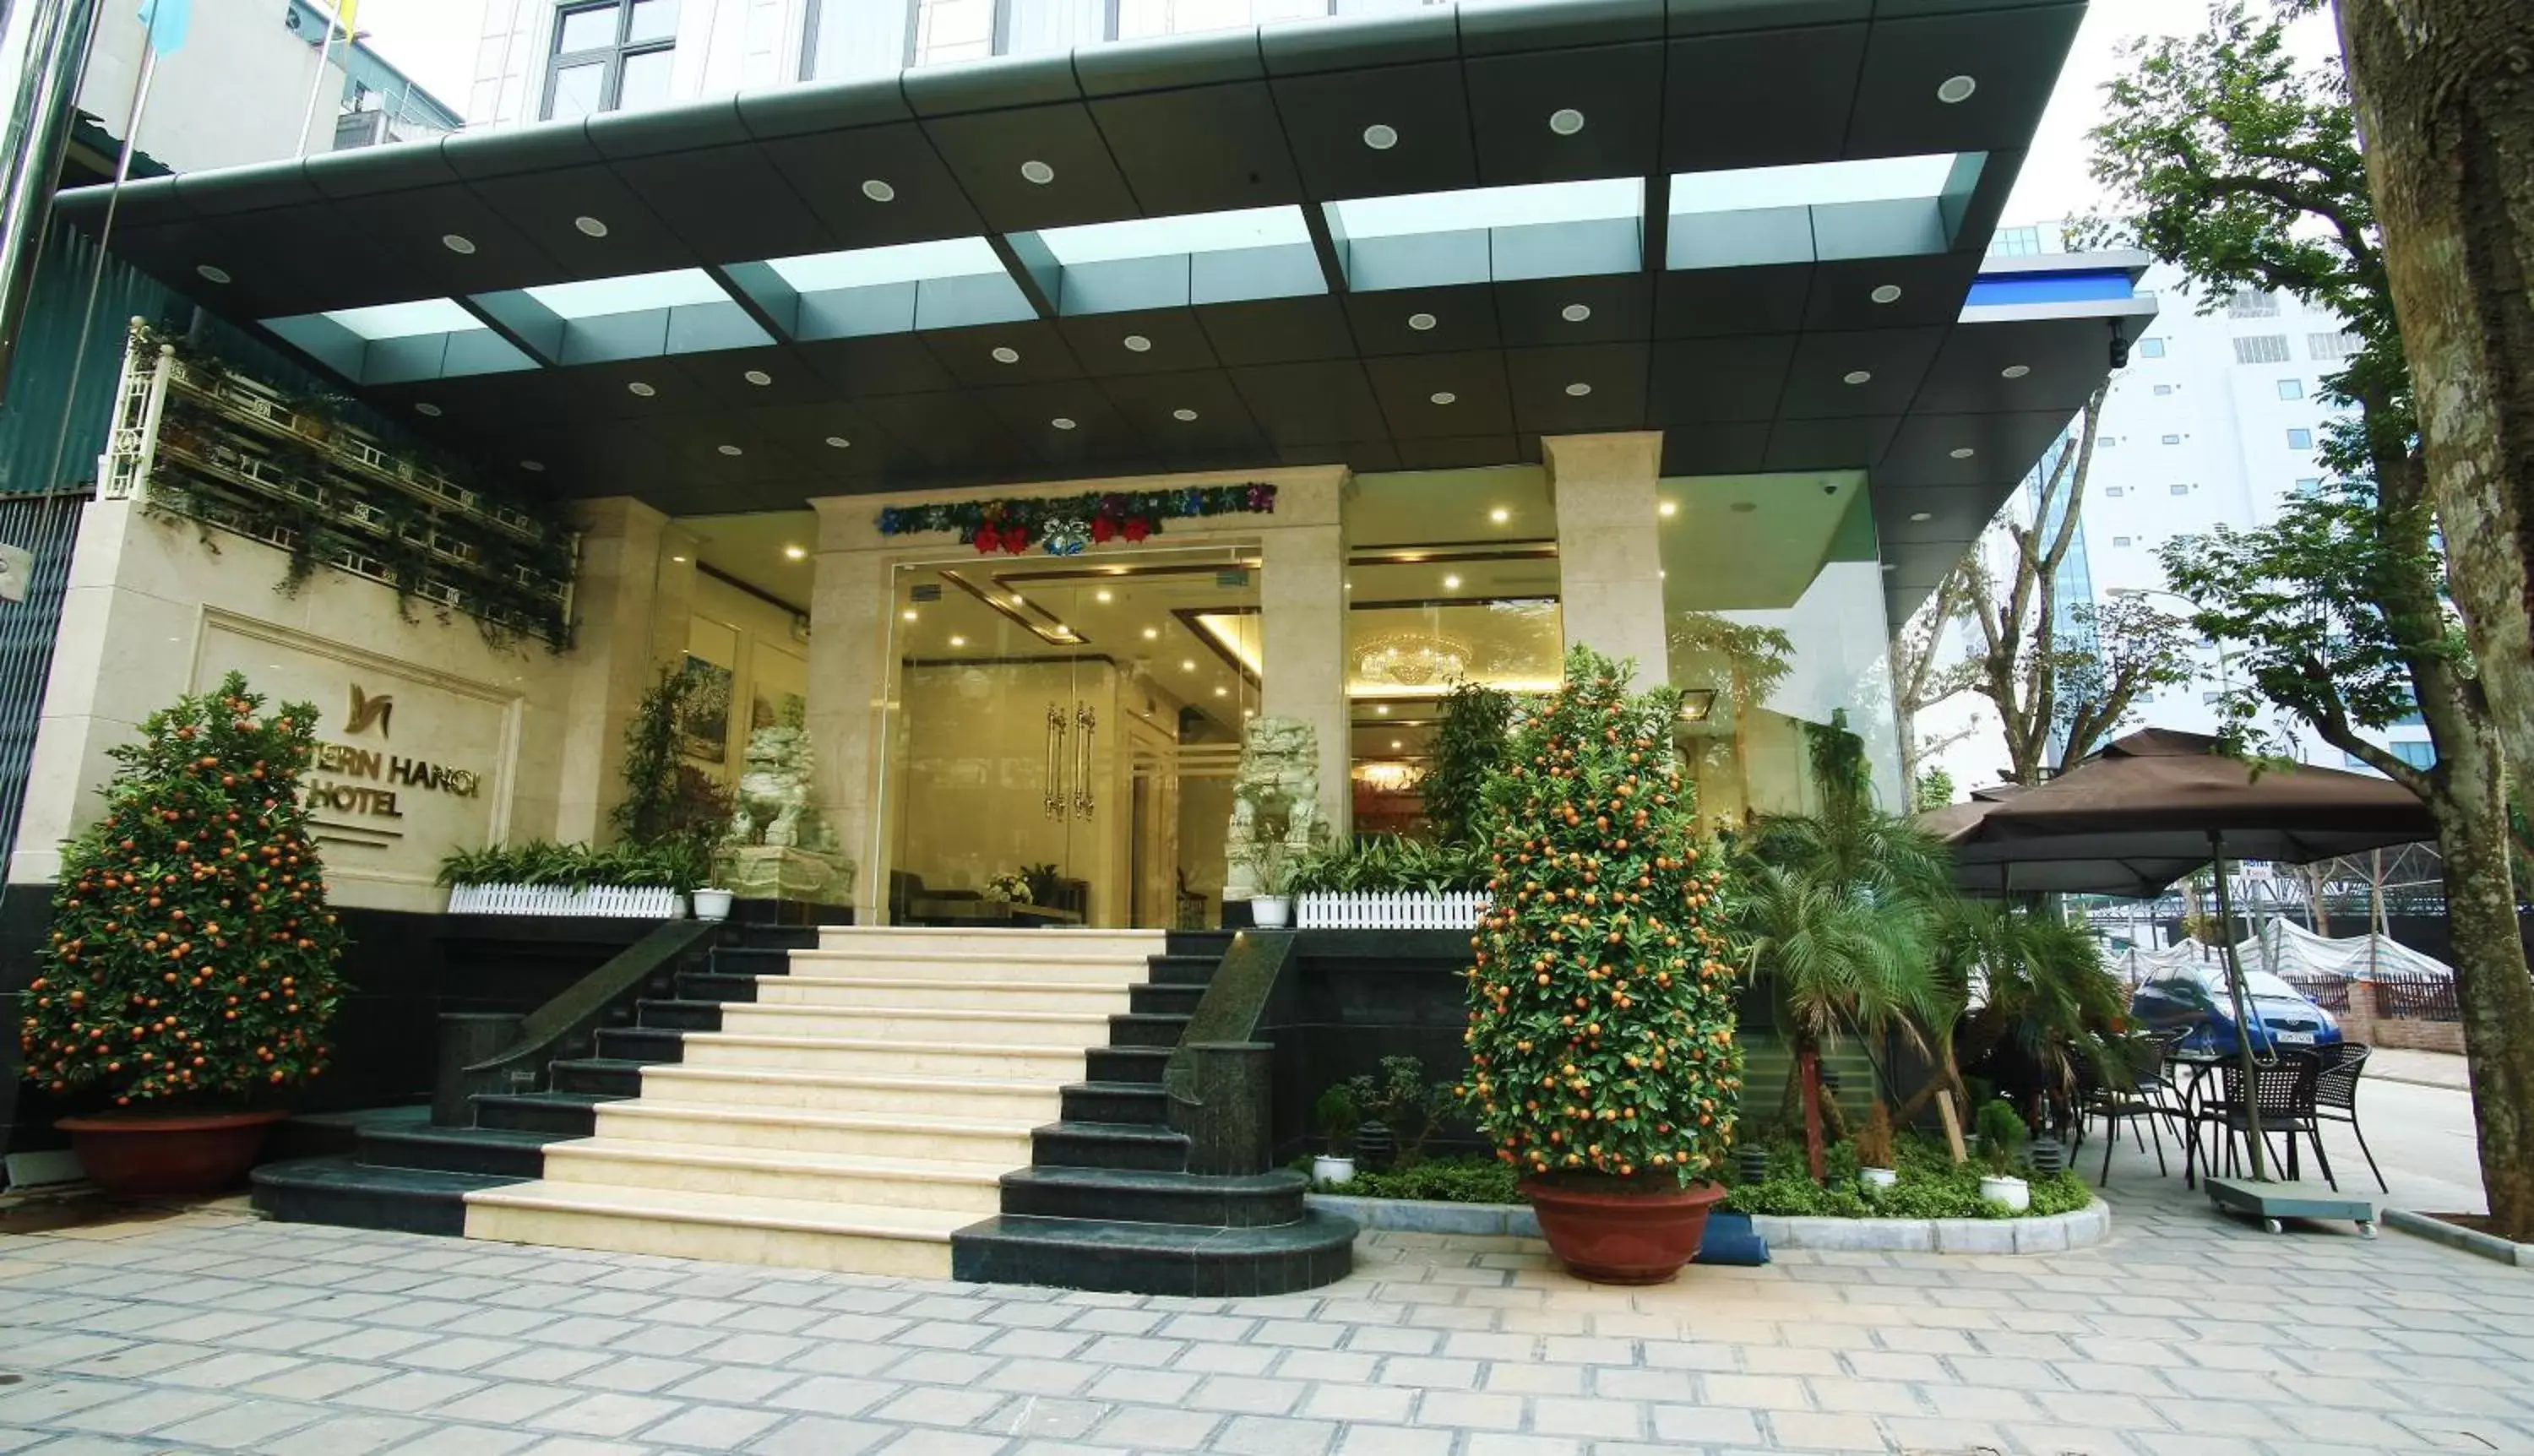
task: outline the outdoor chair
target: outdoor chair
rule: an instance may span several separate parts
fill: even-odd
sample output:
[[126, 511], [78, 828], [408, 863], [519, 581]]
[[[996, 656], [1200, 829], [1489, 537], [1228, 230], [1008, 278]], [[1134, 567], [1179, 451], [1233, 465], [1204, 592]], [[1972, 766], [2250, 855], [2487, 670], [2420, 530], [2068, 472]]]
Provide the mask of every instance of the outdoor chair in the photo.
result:
[[2104, 1159], [2098, 1184], [2107, 1184], [2111, 1160], [2121, 1122], [2129, 1122], [2134, 1141], [2142, 1153], [2148, 1147], [2147, 1139], [2139, 1136], [2139, 1122], [2145, 1122], [2147, 1137], [2152, 1139], [2160, 1177], [2170, 1175], [2162, 1148], [2159, 1124], [2174, 1115], [2174, 1105], [2167, 1099], [2164, 1066], [2169, 1044], [2161, 1038], [2140, 1037], [2130, 1042], [2128, 1055], [2133, 1063], [2125, 1084], [2104, 1081], [2090, 1066], [2081, 1096], [2079, 1126], [2082, 1133], [2086, 1118], [2101, 1118], [2104, 1123]]
[[2380, 1190], [2389, 1193], [2389, 1187], [2376, 1163], [2361, 1128], [2355, 1107], [2359, 1079], [2372, 1051], [2368, 1045], [2345, 1042], [2323, 1051], [2323, 1065], [2317, 1080], [2316, 1115], [2319, 1120], [2340, 1122], [2350, 1125], [2372, 1173], [2379, 1181]]
[[[2237, 1174], [2242, 1143], [2252, 1124], [2251, 1110], [2257, 1106], [2262, 1133], [2285, 1136], [2285, 1174], [2291, 1182], [2301, 1177], [2297, 1134], [2305, 1133], [2327, 1183], [2337, 1190], [2319, 1132], [2316, 1090], [2323, 1064], [2319, 1057], [2302, 1053], [2280, 1053], [2270, 1065], [2256, 1065], [2249, 1089], [2241, 1062], [2232, 1059], [2212, 1064], [2194, 1081], [2194, 1094], [2185, 1116], [2192, 1134], [2186, 1149], [2186, 1186], [2195, 1186], [2198, 1167], [2215, 1168], [2218, 1148], [2223, 1148], [2226, 1177]], [[2200, 1129], [2209, 1128], [2214, 1142], [2204, 1160], [2200, 1155]]]

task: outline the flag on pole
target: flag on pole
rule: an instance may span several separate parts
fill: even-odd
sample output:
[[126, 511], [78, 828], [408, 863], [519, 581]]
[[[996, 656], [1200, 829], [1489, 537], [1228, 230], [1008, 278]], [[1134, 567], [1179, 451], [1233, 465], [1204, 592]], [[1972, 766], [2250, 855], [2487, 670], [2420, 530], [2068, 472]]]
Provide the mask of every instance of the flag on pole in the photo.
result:
[[356, 33], [356, 16], [361, 0], [340, 0], [336, 7], [338, 23], [347, 39]]
[[138, 17], [147, 29], [151, 49], [158, 58], [163, 59], [178, 50], [185, 41], [190, 19], [191, 0], [141, 0]]

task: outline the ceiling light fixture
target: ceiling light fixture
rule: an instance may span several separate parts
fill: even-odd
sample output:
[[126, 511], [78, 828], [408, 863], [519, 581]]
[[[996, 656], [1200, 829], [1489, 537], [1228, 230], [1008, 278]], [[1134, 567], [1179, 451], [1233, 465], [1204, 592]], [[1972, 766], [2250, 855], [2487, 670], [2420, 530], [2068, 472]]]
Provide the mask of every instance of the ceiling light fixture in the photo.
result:
[[1593, 386], [1589, 383], [1580, 381], [1567, 384], [1564, 391], [1567, 395], [1574, 397], [1582, 397], [1590, 395], [1593, 391]]
[[1861, 370], [1847, 372], [1842, 378], [1844, 384], [1851, 386], [1861, 386], [1870, 382], [1873, 377], [1871, 371]]
[[629, 382], [627, 387], [630, 393], [639, 397], [653, 397], [657, 392], [654, 386], [647, 383], [639, 381]]
[[1445, 590], [1458, 590], [1462, 585], [1462, 578], [1456, 575], [1446, 575], [1442, 579], [1442, 584]]
[[461, 235], [452, 233], [443, 235], [442, 241], [444, 246], [452, 252], [463, 256], [471, 256], [477, 252], [477, 246], [473, 241]]
[[687, 562], [688, 558], [684, 555], [674, 555], [670, 558], [672, 562], [682, 564]]
[[1395, 739], [1390, 741], [1390, 751], [1397, 752], [1404, 749], [1404, 741]]
[[965, 647], [967, 640], [964, 636], [954, 635], [948, 638], [948, 645], [954, 648]]
[[996, 362], [1007, 365], [1018, 363], [1020, 356], [1017, 350], [1007, 345], [996, 345], [991, 351], [991, 357]]
[[1663, 500], [1659, 503], [1658, 512], [1659, 516], [1668, 518], [1676, 516], [1678, 509], [1678, 502], [1671, 500]]
[[1122, 340], [1123, 345], [1128, 351], [1141, 353], [1150, 351], [1153, 347], [1152, 340], [1147, 336], [1139, 334], [1128, 334]]
[[231, 275], [225, 271], [213, 265], [204, 264], [196, 266], [196, 273], [204, 279], [214, 284], [226, 284], [232, 281]]
[[1225, 698], [1230, 696], [1230, 691], [1228, 687], [1221, 686], [1217, 686], [1213, 691], [1214, 696], [1218, 698]]
[[901, 617], [903, 621], [911, 623], [918, 621], [920, 613], [915, 609], [909, 608], [901, 611]]
[[2022, 364], [2009, 365], [2001, 371], [2001, 377], [2010, 380], [2019, 380], [2026, 377], [2031, 373], [2030, 366]]
[[531, 473], [542, 473], [546, 468], [542, 460], [530, 459], [521, 459], [518, 463], [520, 468]]
[[1967, 75], [1959, 75], [1948, 79], [1939, 86], [1936, 92], [1938, 100], [1947, 104], [1958, 104], [1970, 98], [1976, 92], [1977, 85], [1975, 78]]
[[866, 198], [875, 203], [884, 204], [891, 202], [896, 196], [896, 191], [892, 185], [884, 180], [874, 178], [863, 182], [860, 189]]
[[1390, 712], [1390, 705], [1386, 703], [1375, 704], [1375, 711], [1377, 715], [1387, 716]]
[[1197, 664], [1193, 659], [1183, 659], [1180, 665], [1182, 671], [1195, 671]]
[[1886, 305], [1897, 302], [1902, 295], [1902, 290], [1899, 285], [1887, 283], [1874, 288], [1869, 295], [1872, 302], [1879, 305]]
[[1104, 603], [1112, 602], [1114, 598], [1114, 593], [1106, 587], [1095, 591], [1095, 600]]
[[752, 369], [745, 372], [743, 377], [746, 382], [755, 387], [769, 387], [773, 382], [770, 374], [764, 371]]
[[609, 234], [609, 227], [602, 219], [588, 215], [582, 215], [574, 217], [573, 224], [575, 229], [588, 237], [595, 239], [606, 238]]
[[1449, 405], [1457, 401], [1457, 394], [1448, 391], [1436, 392], [1429, 395], [1430, 402], [1436, 405]]
[[797, 562], [806, 559], [808, 553], [806, 549], [796, 544], [787, 544], [783, 549], [784, 556], [789, 560]]
[[1933, 518], [1933, 513], [1921, 511], [1910, 514], [1907, 518], [1911, 523], [1923, 523], [1929, 521]]
[[1972, 458], [1976, 453], [1974, 448], [1968, 447], [1960, 447], [1950, 452], [1951, 457], [1958, 460]]
[[1510, 518], [1510, 511], [1500, 507], [1490, 511], [1489, 517], [1492, 522], [1500, 525], [1508, 522]]
[[414, 408], [417, 413], [429, 417], [441, 417], [444, 411], [441, 405], [427, 401], [415, 403]]
[[1173, 417], [1179, 422], [1193, 422], [1199, 418], [1198, 411], [1191, 408], [1181, 407], [1173, 410]]
[[1009, 600], [1011, 604], [1016, 606], [1024, 604], [1025, 599], [1021, 593], [1014, 592], [1009, 594]]
[[1561, 137], [1571, 137], [1581, 132], [1585, 125], [1585, 117], [1580, 110], [1573, 108], [1560, 108], [1549, 115], [1548, 126], [1552, 133]]
[[1893, 563], [1882, 564], [1881, 571], [1886, 574], [1893, 574], [1898, 572], [1898, 565]]
[[735, 445], [725, 444], [717, 447], [718, 453], [726, 456], [738, 457], [744, 454], [743, 449]]
[[1570, 323], [1580, 323], [1589, 320], [1592, 315], [1591, 306], [1581, 303], [1573, 303], [1565, 306], [1560, 310], [1560, 315], [1563, 320]]
[[1391, 150], [1399, 142], [1399, 132], [1388, 124], [1376, 123], [1366, 127], [1362, 134], [1362, 142], [1368, 149], [1380, 152]]
[[850, 447], [850, 441], [844, 437], [831, 435], [825, 438], [824, 442], [828, 447], [838, 449], [845, 449]]
[[1063, 431], [1069, 431], [1077, 428], [1077, 422], [1069, 417], [1058, 416], [1051, 419], [1050, 423], [1054, 428]]
[[1433, 313], [1420, 311], [1410, 315], [1407, 322], [1409, 328], [1418, 332], [1429, 332], [1437, 327], [1438, 319]]
[[1051, 165], [1041, 160], [1032, 159], [1023, 161], [1019, 169], [1021, 176], [1027, 181], [1035, 185], [1045, 186], [1051, 184], [1055, 178], [1055, 170]]
[[1159, 629], [1151, 627], [1142, 629], [1142, 635], [1145, 640], [1157, 640], [1161, 635]]

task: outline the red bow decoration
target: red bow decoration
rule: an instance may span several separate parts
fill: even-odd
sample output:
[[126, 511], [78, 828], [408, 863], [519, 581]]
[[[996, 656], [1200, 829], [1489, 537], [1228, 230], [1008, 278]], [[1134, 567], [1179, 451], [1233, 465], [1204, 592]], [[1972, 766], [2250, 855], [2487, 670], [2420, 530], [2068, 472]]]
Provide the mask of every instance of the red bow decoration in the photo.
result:
[[1117, 531], [1117, 524], [1111, 516], [1101, 516], [1094, 518], [1091, 528], [1092, 537], [1096, 542], [1105, 543], [1113, 539]]
[[990, 523], [979, 526], [973, 539], [975, 548], [979, 554], [991, 554], [1000, 547], [1000, 539], [995, 526]]
[[1152, 523], [1141, 516], [1128, 518], [1123, 525], [1122, 531], [1126, 541], [1138, 543], [1146, 539], [1152, 530]]
[[1006, 553], [1017, 555], [1025, 551], [1029, 543], [1031, 533], [1027, 526], [1018, 523], [1005, 527], [1001, 539], [1001, 546]]

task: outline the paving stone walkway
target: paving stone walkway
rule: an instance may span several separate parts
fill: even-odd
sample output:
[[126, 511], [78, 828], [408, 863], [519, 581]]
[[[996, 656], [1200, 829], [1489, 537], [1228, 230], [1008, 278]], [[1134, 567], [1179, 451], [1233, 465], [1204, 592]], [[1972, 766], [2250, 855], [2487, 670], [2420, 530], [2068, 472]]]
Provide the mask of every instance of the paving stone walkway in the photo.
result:
[[2114, 1456], [2378, 1456], [2391, 1452], [2534, 1453], [2534, 1276], [2390, 1233], [2367, 1243], [2346, 1228], [2273, 1237], [2214, 1218], [2201, 1201], [2124, 1162], [2113, 1176], [2114, 1240], [2089, 1251], [2025, 1258], [1784, 1252], [1766, 1269], [1695, 1269], [1670, 1288], [1595, 1290], [1552, 1270], [1536, 1244], [1425, 1236], [1366, 1236], [1354, 1279], [1304, 1297], [1193, 1302], [862, 1278], [259, 1223], [231, 1204], [0, 1241], [0, 1453], [250, 1452], [277, 1456], [634, 1456], [644, 1452], [744, 1451], [756, 1456], [1052, 1456], [1058, 1452], [1241, 1453], [1245, 1456], [1667, 1456], [1758, 1450]]

